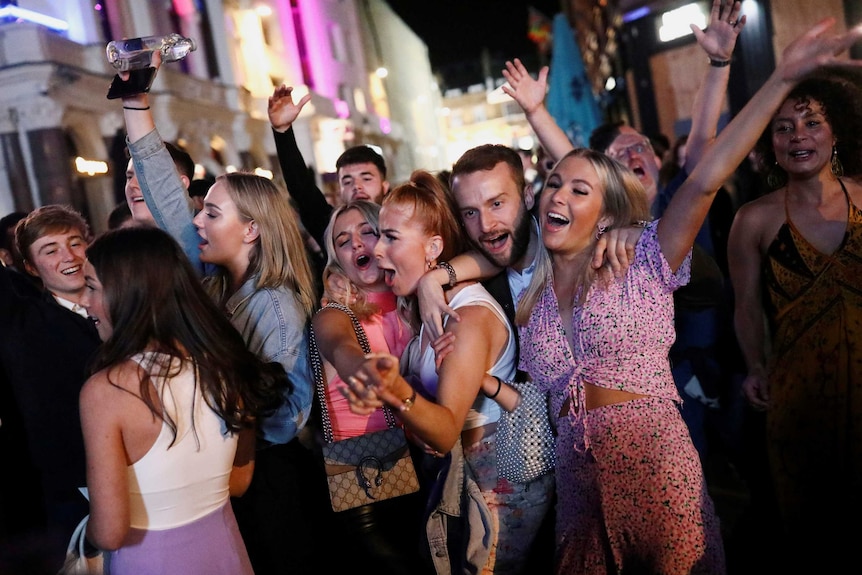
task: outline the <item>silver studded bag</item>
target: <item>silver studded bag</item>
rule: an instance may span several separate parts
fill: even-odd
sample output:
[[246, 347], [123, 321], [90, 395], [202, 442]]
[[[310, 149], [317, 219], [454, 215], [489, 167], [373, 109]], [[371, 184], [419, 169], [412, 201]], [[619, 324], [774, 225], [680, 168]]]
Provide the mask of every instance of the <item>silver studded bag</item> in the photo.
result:
[[497, 427], [496, 438], [497, 468], [499, 475], [512, 482], [523, 483], [534, 480], [553, 470], [555, 466], [554, 437], [549, 418], [548, 392], [541, 392], [533, 382], [505, 382], [516, 389], [521, 397], [518, 407], [511, 412], [503, 411]]

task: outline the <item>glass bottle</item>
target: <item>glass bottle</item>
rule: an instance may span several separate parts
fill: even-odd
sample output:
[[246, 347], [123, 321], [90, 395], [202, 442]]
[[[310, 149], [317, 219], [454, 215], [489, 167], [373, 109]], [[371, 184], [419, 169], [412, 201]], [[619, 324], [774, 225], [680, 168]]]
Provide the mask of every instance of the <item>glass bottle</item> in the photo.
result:
[[172, 33], [165, 36], [149, 36], [137, 38], [111, 41], [106, 46], [107, 61], [118, 71], [125, 71], [150, 67], [153, 52], [160, 51], [162, 56], [162, 62], [171, 62], [181, 60], [197, 48], [193, 39], [184, 37], [176, 33]]

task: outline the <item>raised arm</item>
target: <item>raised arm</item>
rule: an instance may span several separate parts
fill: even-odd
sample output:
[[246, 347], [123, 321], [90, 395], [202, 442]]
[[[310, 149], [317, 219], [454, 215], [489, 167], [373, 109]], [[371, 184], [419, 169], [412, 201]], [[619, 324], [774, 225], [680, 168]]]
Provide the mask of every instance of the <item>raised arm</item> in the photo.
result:
[[730, 0], [713, 0], [709, 24], [705, 32], [692, 23], [691, 28], [700, 46], [710, 61], [703, 81], [696, 94], [692, 114], [692, 123], [686, 144], [686, 157], [685, 168], [688, 173], [692, 171], [716, 137], [717, 127], [728, 84], [730, 73], [730, 65], [715, 65], [731, 61], [738, 36], [745, 26], [746, 16], [740, 16], [741, 2]]
[[287, 190], [293, 199], [303, 225], [320, 247], [325, 246], [324, 237], [325, 229], [333, 209], [322, 192], [317, 186], [298, 147], [292, 125], [305, 105], [310, 101], [311, 95], [307, 94], [300, 99], [298, 103], [294, 103], [292, 95], [293, 88], [282, 85], [275, 89], [268, 101], [268, 113], [273, 132], [279, 163]]
[[[122, 98], [123, 112], [127, 133], [127, 143], [142, 194], [157, 225], [175, 238], [192, 263], [202, 274], [204, 267], [200, 261], [198, 245], [200, 240], [193, 222], [193, 211], [187, 199], [187, 185], [179, 174], [171, 157], [156, 129], [150, 106], [149, 94], [143, 93]], [[154, 56], [154, 64], [158, 66], [160, 57]]]
[[532, 78], [520, 60], [516, 58], [512, 61], [507, 61], [503, 74], [508, 83], [502, 86], [502, 90], [516, 101], [524, 111], [529, 124], [539, 139], [542, 145], [553, 160], [557, 161], [574, 148], [567, 135], [558, 125], [545, 106], [544, 101], [547, 90], [547, 78], [549, 69], [546, 65], [539, 72], [537, 79]]
[[784, 50], [782, 60], [763, 85], [740, 112], [721, 133], [698, 165], [676, 194], [659, 222], [657, 232], [662, 251], [672, 270], [678, 269], [693, 244], [694, 239], [706, 216], [717, 190], [743, 160], [792, 88], [807, 74], [822, 66], [862, 67], [862, 61], [841, 59], [837, 57], [862, 37], [862, 25], [858, 25], [842, 35], [832, 36], [825, 35], [835, 23], [835, 18], [826, 18], [792, 43]]

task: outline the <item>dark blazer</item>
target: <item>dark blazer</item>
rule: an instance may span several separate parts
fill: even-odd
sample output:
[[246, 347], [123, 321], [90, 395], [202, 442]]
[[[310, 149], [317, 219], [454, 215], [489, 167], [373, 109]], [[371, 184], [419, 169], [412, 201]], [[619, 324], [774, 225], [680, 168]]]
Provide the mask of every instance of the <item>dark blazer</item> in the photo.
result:
[[25, 295], [15, 288], [10, 271], [0, 266], [0, 361], [18, 408], [27, 438], [31, 460], [41, 473], [47, 511], [50, 519], [55, 504], [66, 508], [68, 502], [84, 502], [82, 508], [86, 514], [86, 502], [76, 489], [86, 484], [84, 450], [78, 406], [79, 392], [88, 375], [88, 364], [100, 342], [94, 323], [59, 305], [50, 294], [44, 291], [37, 295]]

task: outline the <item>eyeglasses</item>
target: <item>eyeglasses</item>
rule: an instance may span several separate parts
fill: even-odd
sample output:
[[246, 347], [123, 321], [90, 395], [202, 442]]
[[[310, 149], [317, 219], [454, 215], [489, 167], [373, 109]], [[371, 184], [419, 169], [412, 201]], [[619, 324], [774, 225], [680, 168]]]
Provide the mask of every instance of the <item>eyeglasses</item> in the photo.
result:
[[618, 148], [609, 148], [606, 153], [610, 157], [619, 161], [621, 161], [633, 154], [641, 155], [652, 150], [650, 143], [645, 139], [629, 145]]

